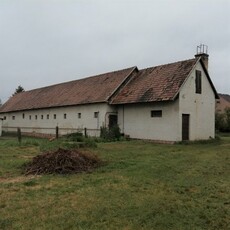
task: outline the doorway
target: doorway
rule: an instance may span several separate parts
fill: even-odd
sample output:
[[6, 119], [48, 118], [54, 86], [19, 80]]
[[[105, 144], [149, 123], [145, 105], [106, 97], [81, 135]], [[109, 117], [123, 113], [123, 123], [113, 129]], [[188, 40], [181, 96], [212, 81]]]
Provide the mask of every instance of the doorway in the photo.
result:
[[110, 114], [109, 117], [109, 129], [117, 125], [118, 119], [117, 115], [113, 114]]
[[188, 114], [182, 114], [182, 141], [190, 140], [189, 139], [189, 125], [190, 115]]

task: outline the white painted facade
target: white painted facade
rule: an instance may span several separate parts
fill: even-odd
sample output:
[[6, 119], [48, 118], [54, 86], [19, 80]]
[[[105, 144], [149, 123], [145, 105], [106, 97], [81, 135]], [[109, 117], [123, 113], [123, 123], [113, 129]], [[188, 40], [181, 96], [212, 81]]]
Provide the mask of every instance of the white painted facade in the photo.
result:
[[[56, 108], [51, 108], [34, 110], [15, 112], [3, 114], [6, 118], [3, 122], [4, 130], [7, 131], [16, 131], [17, 127], [21, 128], [23, 132], [31, 132], [40, 133], [51, 134], [55, 135], [55, 129], [57, 125], [59, 128], [60, 134], [64, 134], [72, 132], [83, 131], [84, 128], [87, 128], [87, 134], [93, 136], [98, 136], [100, 132], [100, 126], [108, 126], [108, 118], [109, 114], [113, 114], [115, 109], [106, 103], [99, 103], [97, 104], [93, 104], [73, 106]], [[97, 117], [95, 117], [95, 113], [97, 113]]]
[[[199, 61], [196, 66], [193, 70], [191, 74], [183, 86], [180, 92], [179, 102], [179, 106], [180, 110], [179, 109], [180, 119], [179, 123], [181, 130], [182, 118], [182, 114], [190, 114], [189, 139], [192, 140], [199, 140], [213, 138], [215, 137], [215, 95], [205, 73]], [[195, 70], [200, 70], [202, 74], [202, 90], [201, 94], [195, 93]]]
[[[55, 126], [59, 127], [60, 134], [64, 134], [72, 132], [83, 131], [84, 128], [87, 128], [87, 134], [91, 136], [99, 136], [100, 132], [100, 127], [104, 126], [109, 127], [109, 114], [117, 114], [118, 118], [118, 124], [123, 134], [128, 135], [132, 138], [156, 140], [157, 141], [168, 141], [173, 142], [182, 140], [182, 114], [189, 114], [189, 140], [197, 140], [214, 138], [215, 134], [215, 93], [199, 60], [180, 89], [178, 98], [173, 101], [142, 103], [118, 105], [109, 105], [107, 102], [103, 103], [99, 103], [82, 105], [40, 109], [16, 112], [10, 112], [0, 115], [6, 118], [3, 122], [3, 130], [8, 131], [16, 131], [17, 127], [21, 128], [23, 132], [30, 132], [50, 134], [55, 135]], [[202, 90], [201, 94], [196, 93], [195, 78], [196, 70], [200, 70], [202, 78]], [[151, 111], [162, 111], [162, 116], [158, 117], [151, 116]]]
[[[177, 141], [180, 137], [178, 128], [179, 124], [179, 105], [178, 100], [174, 102], [163, 102], [143, 104], [133, 104], [121, 106], [118, 111], [118, 124], [124, 134], [128, 135], [132, 138], [144, 139], [148, 139], [160, 141]], [[151, 110], [162, 110], [162, 117], [151, 117]]]
[[1, 118], [0, 120], [0, 136], [2, 136], [2, 124], [3, 120]]
[[[118, 124], [124, 134], [128, 135], [132, 138], [146, 139], [164, 141], [182, 141], [182, 114], [189, 114], [189, 140], [199, 140], [213, 138], [215, 137], [215, 94], [199, 61], [180, 90], [179, 98], [172, 102], [158, 102], [138, 104], [123, 105], [118, 108]], [[195, 91], [195, 70], [200, 70], [202, 74], [202, 93], [198, 95]], [[162, 117], [151, 117], [151, 110], [162, 110]]]

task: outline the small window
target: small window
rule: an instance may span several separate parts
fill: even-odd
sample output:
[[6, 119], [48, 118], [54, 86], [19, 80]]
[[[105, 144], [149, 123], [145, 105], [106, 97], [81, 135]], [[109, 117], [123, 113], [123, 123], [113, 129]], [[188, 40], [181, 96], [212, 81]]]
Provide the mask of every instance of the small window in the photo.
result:
[[98, 118], [99, 112], [94, 112], [94, 118]]
[[35, 120], [37, 120], [37, 115], [35, 115]]
[[43, 115], [41, 115], [41, 119], [43, 119]]
[[162, 110], [152, 110], [151, 113], [151, 117], [162, 117]]
[[6, 116], [4, 116], [4, 120], [6, 120]]
[[201, 94], [202, 90], [201, 74], [201, 71], [197, 70], [196, 71], [196, 75], [195, 82], [196, 92], [197, 94]]
[[31, 115], [29, 115], [29, 119], [31, 120]]
[[67, 114], [64, 114], [64, 119], [68, 118], [67, 117]]
[[25, 114], [23, 112], [22, 116], [23, 120], [25, 118]]
[[53, 118], [56, 119], [56, 114], [55, 115], [54, 113]]
[[80, 120], [81, 116], [81, 113], [78, 113], [78, 117]]
[[49, 119], [49, 114], [47, 114], [47, 119]]
[[12, 116], [12, 120], [15, 120], [15, 116]]

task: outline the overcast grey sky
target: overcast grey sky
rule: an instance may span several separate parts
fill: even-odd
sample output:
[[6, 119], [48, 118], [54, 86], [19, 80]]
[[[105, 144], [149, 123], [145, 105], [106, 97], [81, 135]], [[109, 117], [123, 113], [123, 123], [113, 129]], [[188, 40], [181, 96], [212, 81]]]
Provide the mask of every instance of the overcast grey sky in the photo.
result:
[[167, 63], [193, 58], [196, 51], [196, 46], [202, 43], [208, 45], [210, 58], [209, 65], [210, 76], [218, 92], [230, 94], [230, 0], [93, 0], [0, 0], [0, 99], [4, 102], [11, 96], [17, 86], [21, 85], [27, 90], [107, 72], [135, 66], [140, 69]]

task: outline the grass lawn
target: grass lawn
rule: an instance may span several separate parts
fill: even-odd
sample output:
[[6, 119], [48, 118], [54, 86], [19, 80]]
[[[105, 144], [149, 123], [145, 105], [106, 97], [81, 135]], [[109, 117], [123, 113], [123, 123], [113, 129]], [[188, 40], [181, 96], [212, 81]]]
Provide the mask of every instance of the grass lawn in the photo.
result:
[[106, 229], [177, 229], [216, 229], [229, 229], [230, 225], [230, 190], [230, 136], [226, 135], [219, 142], [205, 143], [167, 145], [155, 144], [142, 141], [135, 141], [104, 143], [99, 143], [97, 148], [91, 149], [107, 162], [106, 166], [97, 169], [92, 173], [87, 173], [65, 176], [56, 175], [36, 176], [25, 176], [21, 174], [21, 165], [30, 159], [41, 151], [63, 145], [61, 141], [48, 142], [42, 139], [24, 138], [20, 146], [15, 139], [8, 137], [0, 138], [0, 229], [97, 229], [101, 230]]

